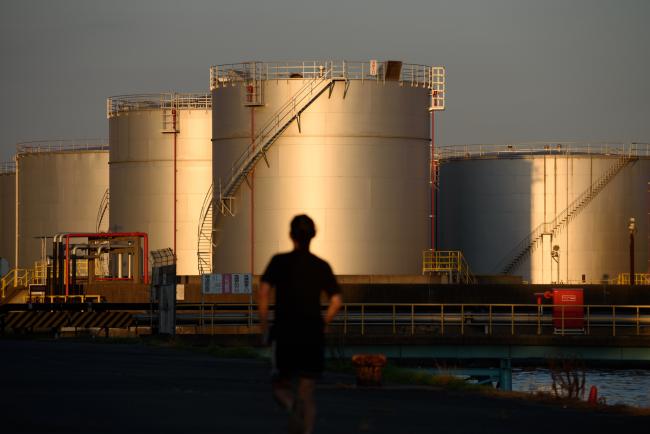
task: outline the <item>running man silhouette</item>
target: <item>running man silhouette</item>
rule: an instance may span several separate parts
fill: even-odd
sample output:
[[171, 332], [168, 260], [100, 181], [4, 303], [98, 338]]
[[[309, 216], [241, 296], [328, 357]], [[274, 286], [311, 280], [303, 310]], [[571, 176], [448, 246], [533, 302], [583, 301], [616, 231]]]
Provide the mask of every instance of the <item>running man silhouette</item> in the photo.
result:
[[[315, 227], [312, 219], [305, 215], [297, 215], [290, 224], [290, 236], [295, 247], [292, 252], [274, 255], [261, 279], [258, 306], [263, 335], [268, 336], [272, 346], [273, 362], [272, 392], [275, 400], [289, 412], [289, 433], [310, 434], [313, 429], [316, 412], [314, 398], [315, 379], [319, 377], [324, 367], [324, 331], [342, 305], [340, 289], [328, 263], [309, 252], [310, 241], [315, 235]], [[276, 292], [274, 325], [269, 332], [268, 321], [269, 293], [273, 287]], [[323, 291], [329, 296], [329, 306], [323, 319], [321, 315], [320, 297]], [[297, 378], [297, 390], [294, 391], [293, 382]]]

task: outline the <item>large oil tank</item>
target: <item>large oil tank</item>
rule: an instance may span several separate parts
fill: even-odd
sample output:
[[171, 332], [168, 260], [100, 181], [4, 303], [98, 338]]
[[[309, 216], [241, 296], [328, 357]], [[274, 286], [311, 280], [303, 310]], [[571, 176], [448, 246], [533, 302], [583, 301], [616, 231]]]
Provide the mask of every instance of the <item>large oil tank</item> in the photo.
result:
[[16, 190], [15, 161], [0, 162], [0, 258], [4, 259], [9, 267], [13, 267], [15, 262], [15, 217], [16, 207], [15, 194]]
[[211, 126], [212, 122], [210, 93], [163, 93], [159, 94], [117, 96], [108, 99], [110, 158], [110, 227], [112, 231], [139, 231], [148, 233], [150, 251], [168, 247], [175, 250], [177, 257], [177, 274], [182, 275], [197, 275], [197, 227], [202, 204], [211, 182]]
[[[215, 200], [213, 270], [217, 272], [252, 272], [260, 275], [274, 253], [293, 249], [288, 236], [290, 219], [297, 214], [309, 214], [317, 225], [317, 234], [312, 243], [312, 251], [330, 262], [335, 273], [350, 275], [399, 275], [420, 274], [422, 251], [428, 247], [430, 238], [429, 199], [430, 115], [432, 83], [437, 82], [442, 97], [444, 69], [392, 61], [384, 62], [310, 61], [285, 63], [261, 62], [214, 66], [210, 71], [213, 102], [213, 169]], [[229, 199], [224, 196], [240, 164], [257, 144], [264, 149], [255, 165]]]
[[[96, 232], [98, 211], [104, 194], [108, 186], [108, 146], [100, 140], [82, 141], [56, 141], [22, 143], [17, 145], [16, 165], [17, 187], [17, 243], [16, 256], [17, 266], [23, 268], [33, 266], [35, 261], [40, 260], [44, 253], [41, 242], [41, 237], [51, 237], [57, 233], [66, 232]], [[104, 225], [100, 230], [106, 230], [108, 225]]]
[[647, 186], [650, 179], [650, 147], [646, 145], [553, 143], [525, 145], [481, 145], [446, 147], [440, 151], [440, 185], [438, 205], [438, 233], [440, 249], [462, 250], [472, 270], [478, 274], [504, 273], [523, 276], [524, 280], [534, 283], [599, 283], [614, 279], [622, 273], [629, 272], [629, 218], [636, 219], [635, 273], [647, 273], [648, 249], [648, 199]]

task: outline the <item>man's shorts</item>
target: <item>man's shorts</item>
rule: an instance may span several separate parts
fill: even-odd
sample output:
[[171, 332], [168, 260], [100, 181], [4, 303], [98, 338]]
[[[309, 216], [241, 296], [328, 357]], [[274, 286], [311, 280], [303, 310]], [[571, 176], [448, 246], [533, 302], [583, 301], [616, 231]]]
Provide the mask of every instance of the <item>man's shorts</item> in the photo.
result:
[[272, 374], [274, 379], [288, 379], [296, 377], [312, 378], [316, 378], [320, 376], [324, 368], [324, 346], [322, 338], [317, 338], [306, 342], [296, 343], [289, 340], [280, 338], [272, 341]]

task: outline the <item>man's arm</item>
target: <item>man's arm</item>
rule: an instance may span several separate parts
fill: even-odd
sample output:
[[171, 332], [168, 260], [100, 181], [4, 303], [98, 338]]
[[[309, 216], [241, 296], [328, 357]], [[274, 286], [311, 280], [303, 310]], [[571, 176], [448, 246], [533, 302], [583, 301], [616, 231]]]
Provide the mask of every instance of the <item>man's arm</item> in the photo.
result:
[[340, 309], [342, 305], [342, 295], [337, 293], [331, 296], [329, 301], [329, 305], [326, 313], [324, 321], [326, 326], [329, 324]]
[[261, 281], [258, 296], [258, 314], [260, 322], [262, 335], [266, 336], [268, 329], [269, 297], [271, 286], [268, 282]]

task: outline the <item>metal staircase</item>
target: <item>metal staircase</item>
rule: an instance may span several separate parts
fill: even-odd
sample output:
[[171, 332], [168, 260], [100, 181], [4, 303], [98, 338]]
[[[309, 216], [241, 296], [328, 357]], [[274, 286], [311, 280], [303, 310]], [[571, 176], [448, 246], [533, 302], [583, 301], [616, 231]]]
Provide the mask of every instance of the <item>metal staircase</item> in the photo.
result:
[[197, 251], [199, 275], [211, 273], [212, 260], [213, 239], [216, 239], [213, 236], [213, 185], [210, 186], [203, 203], [200, 215], [198, 233], [198, 242]]
[[[337, 71], [329, 64], [321, 74], [309, 80], [285, 103], [273, 114], [269, 118], [268, 122], [258, 131], [251, 144], [241, 156], [233, 163], [229, 179], [223, 184], [221, 184], [217, 195], [212, 184], [205, 199], [199, 222], [198, 245], [197, 249], [199, 273], [203, 274], [211, 272], [212, 249], [218, 245], [219, 217], [226, 215], [234, 216], [234, 200], [236, 192], [252, 171], [259, 160], [264, 158], [267, 163], [266, 154], [270, 147], [295, 119], [300, 129], [300, 115], [306, 109], [327, 90], [332, 91], [332, 87], [335, 81], [345, 81], [345, 71]], [[214, 213], [215, 203], [218, 207], [218, 213]]]
[[544, 235], [557, 236], [567, 225], [572, 220], [590, 203], [627, 164], [638, 159], [635, 157], [623, 156], [601, 176], [597, 179], [564, 210], [559, 214], [550, 222], [541, 223], [510, 252], [502, 259], [497, 267], [500, 273], [505, 274], [509, 274], [516, 270], [523, 262], [537, 247], [540, 243]]
[[99, 207], [96, 219], [96, 232], [100, 232], [101, 226], [103, 222], [104, 217], [106, 216], [109, 211], [110, 205], [110, 193], [108, 187], [102, 197]]

